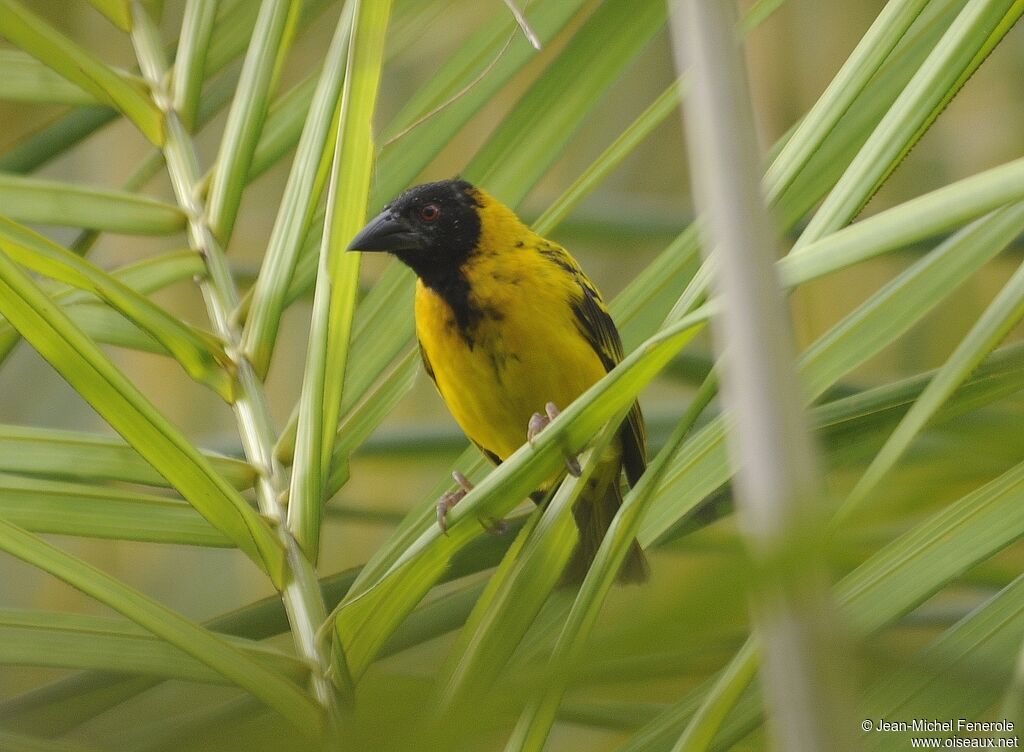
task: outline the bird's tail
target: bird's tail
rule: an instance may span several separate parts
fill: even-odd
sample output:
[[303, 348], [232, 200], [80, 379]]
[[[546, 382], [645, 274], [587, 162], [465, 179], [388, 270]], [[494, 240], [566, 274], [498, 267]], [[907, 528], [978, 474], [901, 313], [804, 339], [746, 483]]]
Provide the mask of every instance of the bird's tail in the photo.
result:
[[[578, 584], [582, 582], [594, 559], [598, 549], [622, 501], [617, 479], [608, 484], [606, 491], [595, 499], [585, 494], [578, 500], [573, 510], [576, 525], [579, 532], [579, 542], [563, 574], [563, 583], [568, 584]], [[618, 573], [618, 582], [625, 584], [641, 584], [649, 578], [649, 567], [643, 550], [634, 538]]]

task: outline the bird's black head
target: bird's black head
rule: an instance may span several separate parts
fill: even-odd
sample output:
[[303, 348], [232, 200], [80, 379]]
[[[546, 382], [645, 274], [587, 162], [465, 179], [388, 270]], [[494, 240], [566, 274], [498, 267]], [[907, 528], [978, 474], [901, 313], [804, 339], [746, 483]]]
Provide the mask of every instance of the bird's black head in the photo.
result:
[[409, 189], [386, 206], [351, 242], [349, 250], [390, 252], [409, 266], [427, 283], [445, 279], [456, 273], [461, 265], [477, 246], [480, 236], [479, 195], [474, 187], [466, 181], [456, 179], [424, 184]]

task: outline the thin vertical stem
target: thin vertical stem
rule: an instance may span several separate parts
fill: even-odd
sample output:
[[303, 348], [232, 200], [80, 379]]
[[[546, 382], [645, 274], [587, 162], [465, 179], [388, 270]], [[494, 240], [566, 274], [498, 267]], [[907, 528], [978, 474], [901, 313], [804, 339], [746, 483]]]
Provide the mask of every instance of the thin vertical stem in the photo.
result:
[[822, 486], [804, 416], [795, 362], [795, 352], [774, 265], [773, 229], [761, 193], [752, 114], [742, 66], [732, 3], [682, 0], [670, 23], [675, 49], [688, 64], [692, 90], [684, 103], [688, 145], [702, 220], [705, 255], [714, 247], [714, 283], [722, 303], [711, 324], [722, 363], [723, 400], [730, 417], [729, 445], [737, 471], [736, 492], [741, 526], [762, 572], [752, 609], [765, 658], [762, 672], [775, 748], [795, 751], [848, 748], [849, 727], [842, 723], [829, 626], [828, 593], [820, 553], [810, 535]]
[[240, 333], [231, 316], [240, 299], [224, 253], [206, 219], [205, 207], [199, 197], [200, 171], [195, 148], [165, 86], [168, 68], [156, 30], [141, 3], [137, 0], [132, 5], [134, 19], [132, 39], [142, 71], [152, 90], [152, 94], [165, 119], [166, 139], [163, 149], [173, 189], [179, 204], [187, 213], [189, 243], [204, 259], [208, 273], [199, 283], [214, 330], [222, 339], [237, 371], [239, 395], [233, 405], [244, 455], [257, 472], [256, 495], [261, 513], [276, 523], [276, 530], [286, 548], [289, 571], [281, 593], [298, 653], [310, 664], [313, 690], [331, 726], [335, 723], [337, 706], [334, 688], [327, 676], [330, 660], [317, 648], [316, 631], [326, 618], [326, 612], [315, 572], [285, 523], [285, 510], [280, 501], [287, 488], [286, 475], [272, 453], [276, 438], [263, 385], [239, 346]]

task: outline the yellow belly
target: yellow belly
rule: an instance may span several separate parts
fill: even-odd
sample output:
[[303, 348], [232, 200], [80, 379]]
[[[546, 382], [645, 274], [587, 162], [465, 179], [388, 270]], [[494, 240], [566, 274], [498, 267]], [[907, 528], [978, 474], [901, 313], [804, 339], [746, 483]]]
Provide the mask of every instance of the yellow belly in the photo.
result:
[[416, 306], [417, 333], [441, 394], [456, 421], [471, 439], [504, 460], [525, 442], [529, 419], [534, 412], [543, 413], [547, 401], [564, 408], [606, 373], [600, 359], [579, 332], [563, 286], [559, 279], [538, 279], [525, 290], [522, 285], [507, 285], [495, 290], [482, 308], [483, 313], [469, 340], [460, 332], [451, 309], [439, 295], [421, 284], [417, 285]]

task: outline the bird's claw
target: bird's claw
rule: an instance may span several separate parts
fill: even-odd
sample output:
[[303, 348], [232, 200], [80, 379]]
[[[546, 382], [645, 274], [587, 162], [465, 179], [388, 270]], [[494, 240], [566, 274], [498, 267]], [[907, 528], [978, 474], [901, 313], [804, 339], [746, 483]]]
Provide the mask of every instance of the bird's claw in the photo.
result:
[[447, 513], [473, 489], [474, 485], [460, 471], [453, 471], [452, 476], [460, 488], [444, 493], [438, 502], [436, 509], [438, 525], [443, 533], [447, 535], [448, 528], [447, 521]]
[[533, 448], [535, 437], [549, 424], [549, 419], [545, 416], [538, 412], [534, 412], [528, 423], [527, 438], [529, 444]]
[[[529, 445], [533, 447], [536, 436], [548, 426], [550, 422], [560, 415], [560, 409], [552, 402], [545, 403], [545, 415], [538, 412], [533, 413], [528, 423], [527, 438]], [[565, 458], [565, 463], [569, 474], [575, 477], [580, 477], [582, 470], [579, 464], [578, 459], [574, 456], [569, 456]]]

